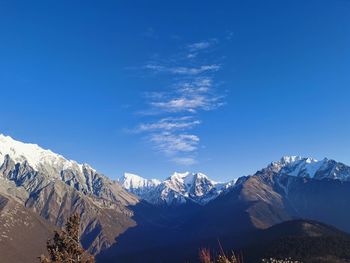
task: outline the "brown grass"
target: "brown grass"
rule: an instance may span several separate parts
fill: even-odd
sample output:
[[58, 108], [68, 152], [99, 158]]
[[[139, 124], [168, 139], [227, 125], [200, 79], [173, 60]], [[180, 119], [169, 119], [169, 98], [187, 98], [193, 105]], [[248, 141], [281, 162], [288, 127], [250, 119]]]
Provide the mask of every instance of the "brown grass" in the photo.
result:
[[230, 256], [225, 255], [220, 245], [221, 252], [220, 253], [216, 258], [212, 257], [209, 249], [204, 248], [199, 251], [199, 258], [201, 263], [243, 263], [243, 261], [241, 257], [237, 257], [232, 251], [232, 255]]

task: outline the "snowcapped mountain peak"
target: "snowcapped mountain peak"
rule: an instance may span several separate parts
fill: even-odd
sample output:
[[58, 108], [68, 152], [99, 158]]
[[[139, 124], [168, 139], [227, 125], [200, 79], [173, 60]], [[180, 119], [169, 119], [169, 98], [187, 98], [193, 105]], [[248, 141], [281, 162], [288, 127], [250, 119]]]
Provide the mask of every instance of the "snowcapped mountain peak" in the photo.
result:
[[154, 187], [160, 184], [161, 183], [159, 180], [155, 179], [147, 179], [135, 174], [129, 173], [124, 173], [124, 175], [120, 178], [118, 180], [122, 185], [125, 189], [130, 190], [134, 189], [149, 188]]
[[165, 181], [179, 181], [186, 184], [192, 184], [197, 180], [207, 180], [214, 184], [217, 183], [207, 178], [209, 177], [202, 173], [198, 173], [184, 172], [182, 173], [176, 172]]
[[206, 186], [214, 186], [218, 183], [209, 179], [205, 174], [201, 173], [194, 173], [188, 172], [180, 173], [176, 172], [166, 180], [163, 183], [167, 185], [170, 188], [176, 191], [181, 192], [187, 192], [194, 188], [197, 188], [198, 192], [196, 193], [201, 196], [203, 193], [199, 188]]
[[296, 161], [298, 161], [302, 159], [302, 157], [298, 156], [283, 156], [280, 161], [281, 163], [285, 164], [292, 163]]
[[15, 140], [9, 136], [6, 136], [0, 133], [0, 163], [4, 162], [6, 155], [7, 155], [16, 162], [22, 162], [26, 161], [32, 167], [37, 170], [43, 165], [49, 165], [59, 167], [59, 169], [66, 169], [71, 167], [75, 167], [80, 169], [81, 172], [83, 166], [74, 161], [67, 160], [62, 156], [54, 153], [50, 150], [47, 150], [42, 148], [36, 144], [26, 143]]
[[197, 173], [185, 172], [181, 173], [179, 172], [175, 172], [173, 175], [168, 178], [169, 179], [177, 179], [189, 181], [197, 179], [208, 179], [209, 181], [209, 177], [208, 176], [204, 174], [199, 172]]
[[307, 157], [309, 158], [304, 158], [300, 156], [283, 156], [280, 160], [280, 161], [275, 162], [283, 165], [287, 165], [301, 161], [305, 161], [306, 163], [310, 163], [317, 162], [317, 160], [313, 158]]
[[[98, 172], [87, 164], [80, 164], [75, 161], [65, 159], [64, 157], [49, 150], [45, 150], [36, 144], [25, 143], [15, 140], [9, 136], [0, 134], [0, 167], [3, 171], [7, 171], [19, 164], [22, 169], [17, 169], [22, 172], [27, 171], [24, 175], [19, 175], [19, 173], [6, 175], [5, 179], [15, 181], [17, 186], [21, 186], [30, 193], [38, 189], [42, 189], [46, 186], [55, 183], [63, 183], [86, 195], [92, 195], [113, 202], [117, 200], [123, 202], [125, 201], [121, 195], [130, 196], [121, 186]], [[138, 200], [133, 197], [132, 199]]]
[[336, 161], [325, 158], [319, 161], [313, 158], [305, 158], [298, 156], [286, 156], [282, 157], [280, 161], [273, 162], [269, 167], [281, 175], [285, 175], [301, 177], [305, 177], [319, 179], [325, 179], [323, 178], [332, 179], [336, 179], [344, 181], [350, 180], [350, 167]]
[[157, 186], [161, 184], [160, 180], [154, 179], [147, 179], [135, 174], [129, 173], [124, 173], [124, 175], [118, 179], [118, 181], [123, 187], [123, 188], [132, 193], [142, 198], [157, 187]]
[[310, 164], [319, 162], [316, 159], [308, 157], [309, 158], [304, 158], [300, 156], [284, 156], [278, 161], [272, 162], [271, 165], [276, 168], [278, 169], [282, 169], [284, 167], [288, 167], [293, 166], [297, 164], [303, 163]]
[[182, 180], [187, 177], [191, 175], [193, 174], [189, 172], [182, 172], [184, 173], [179, 172], [175, 172], [167, 179], [178, 179]]
[[319, 161], [313, 158], [308, 157], [308, 158], [305, 159], [305, 162], [308, 163], [314, 163]]

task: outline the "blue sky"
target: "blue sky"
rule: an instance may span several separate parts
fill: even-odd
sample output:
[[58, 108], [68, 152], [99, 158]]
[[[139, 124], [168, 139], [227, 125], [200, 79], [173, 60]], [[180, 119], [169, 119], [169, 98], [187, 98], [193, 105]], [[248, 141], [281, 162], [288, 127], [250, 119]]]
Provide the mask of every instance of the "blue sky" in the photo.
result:
[[217, 180], [226, 180], [251, 173], [284, 155], [298, 155], [319, 158], [328, 157], [350, 164], [350, 109], [350, 2], [343, 0], [324, 0], [208, 1], [0, 1], [0, 97], [2, 109], [0, 131], [19, 140], [36, 143], [77, 161], [88, 163], [114, 179], [126, 171], [137, 173], [145, 177], [165, 178], [175, 171], [202, 171]]

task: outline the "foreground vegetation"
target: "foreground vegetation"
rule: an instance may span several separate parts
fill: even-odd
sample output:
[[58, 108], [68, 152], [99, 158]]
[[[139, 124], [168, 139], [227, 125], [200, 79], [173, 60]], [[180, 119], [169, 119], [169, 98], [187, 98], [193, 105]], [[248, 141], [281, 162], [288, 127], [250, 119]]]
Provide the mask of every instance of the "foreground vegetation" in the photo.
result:
[[95, 263], [94, 257], [84, 250], [81, 245], [80, 240], [80, 217], [78, 214], [74, 214], [68, 219], [64, 230], [59, 231], [55, 231], [54, 236], [52, 240], [48, 240], [47, 245], [48, 256], [40, 255], [40, 263]]
[[[221, 253], [216, 257], [213, 257], [209, 249], [201, 249], [199, 253], [199, 258], [201, 263], [244, 263], [243, 256], [241, 255], [235, 255], [232, 251], [231, 256], [227, 256], [221, 249]], [[286, 259], [277, 259], [271, 258], [269, 259], [262, 259], [261, 262], [264, 263], [302, 263], [301, 261], [297, 261], [290, 259], [292, 258]]]

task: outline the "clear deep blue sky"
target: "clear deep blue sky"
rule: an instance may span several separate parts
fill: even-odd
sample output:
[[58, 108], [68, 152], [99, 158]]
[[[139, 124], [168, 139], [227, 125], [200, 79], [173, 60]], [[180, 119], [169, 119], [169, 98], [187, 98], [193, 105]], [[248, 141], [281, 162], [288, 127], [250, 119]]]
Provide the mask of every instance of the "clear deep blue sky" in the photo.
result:
[[328, 157], [350, 164], [350, 0], [289, 0], [173, 1], [30, 1], [0, 0], [0, 89], [1, 113], [0, 132], [26, 142], [33, 142], [80, 162], [86, 162], [112, 178], [119, 177], [125, 170], [147, 177], [165, 178], [175, 171], [201, 171], [218, 180], [226, 180], [251, 173], [284, 155], [298, 155], [319, 158]]

